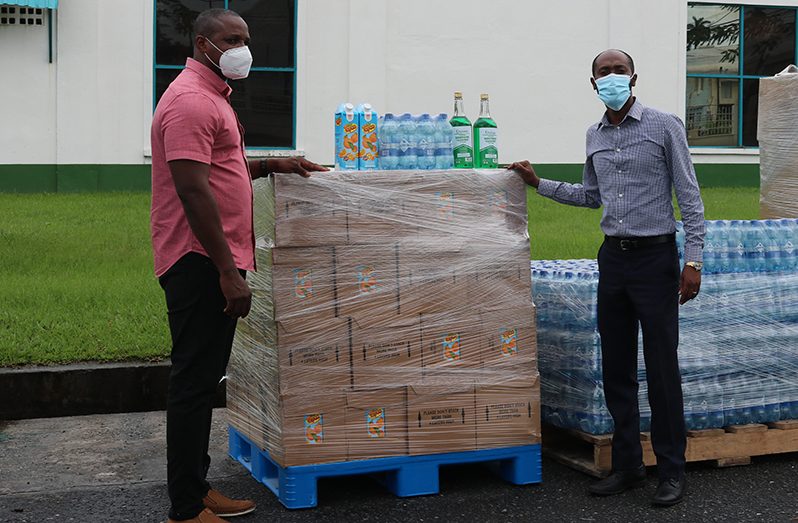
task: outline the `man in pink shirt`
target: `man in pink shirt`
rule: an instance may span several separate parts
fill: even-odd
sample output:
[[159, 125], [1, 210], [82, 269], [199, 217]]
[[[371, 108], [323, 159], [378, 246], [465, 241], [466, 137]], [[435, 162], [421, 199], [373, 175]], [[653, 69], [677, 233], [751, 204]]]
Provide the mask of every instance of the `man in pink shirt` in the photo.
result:
[[252, 294], [245, 280], [246, 271], [254, 269], [253, 197], [251, 180], [277, 172], [310, 176], [310, 172], [328, 170], [301, 158], [247, 160], [243, 140], [244, 131], [228, 99], [232, 90], [225, 80], [246, 78], [251, 65], [248, 26], [236, 12], [215, 8], [200, 14], [194, 24], [194, 55], [161, 97], [154, 115], [151, 132], [152, 154], [152, 197], [151, 224], [156, 276], [165, 292], [173, 347], [167, 411], [168, 490], [171, 502], [169, 521], [221, 522], [226, 517], [250, 513], [256, 508], [250, 500], [233, 500], [210, 488], [206, 480], [210, 459], [208, 449], [214, 395], [228, 363], [237, 318], [249, 314]]

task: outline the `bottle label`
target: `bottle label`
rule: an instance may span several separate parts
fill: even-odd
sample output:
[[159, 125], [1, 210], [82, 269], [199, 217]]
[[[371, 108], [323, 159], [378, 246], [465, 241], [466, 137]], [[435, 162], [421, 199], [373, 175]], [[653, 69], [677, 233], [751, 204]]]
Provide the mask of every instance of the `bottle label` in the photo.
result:
[[485, 127], [479, 129], [478, 135], [479, 145], [479, 167], [488, 168], [494, 168], [498, 166], [498, 150], [497, 146], [498, 132], [496, 128]]
[[452, 126], [454, 137], [453, 143], [454, 147], [454, 161], [455, 167], [462, 168], [473, 167], [472, 129], [471, 126]]

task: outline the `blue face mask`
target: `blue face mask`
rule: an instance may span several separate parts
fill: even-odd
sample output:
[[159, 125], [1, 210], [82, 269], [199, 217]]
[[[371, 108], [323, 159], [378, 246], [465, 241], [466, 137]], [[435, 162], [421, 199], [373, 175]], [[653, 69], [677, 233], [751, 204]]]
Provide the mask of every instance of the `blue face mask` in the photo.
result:
[[610, 74], [601, 78], [594, 80], [598, 89], [598, 96], [603, 103], [612, 110], [616, 111], [620, 110], [627, 101], [631, 95], [631, 77], [628, 75]]

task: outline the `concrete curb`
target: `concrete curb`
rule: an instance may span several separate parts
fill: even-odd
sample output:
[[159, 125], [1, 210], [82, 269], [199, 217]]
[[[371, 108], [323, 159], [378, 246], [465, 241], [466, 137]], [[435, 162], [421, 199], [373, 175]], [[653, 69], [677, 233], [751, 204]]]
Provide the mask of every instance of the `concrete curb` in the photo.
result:
[[[57, 366], [12, 368], [0, 368], [0, 419], [13, 420], [52, 417], [165, 410], [171, 365], [167, 362], [155, 363], [128, 362], [124, 363], [85, 363]], [[223, 382], [219, 388], [214, 407], [225, 407], [225, 387]]]

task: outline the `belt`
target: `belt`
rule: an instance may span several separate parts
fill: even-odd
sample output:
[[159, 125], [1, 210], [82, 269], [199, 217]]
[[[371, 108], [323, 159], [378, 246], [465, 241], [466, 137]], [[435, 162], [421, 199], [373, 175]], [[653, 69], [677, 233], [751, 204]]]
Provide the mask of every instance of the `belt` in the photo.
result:
[[649, 246], [667, 243], [671, 243], [675, 242], [675, 234], [671, 233], [657, 236], [639, 237], [626, 238], [610, 236], [605, 236], [605, 243], [623, 251], [630, 251]]

